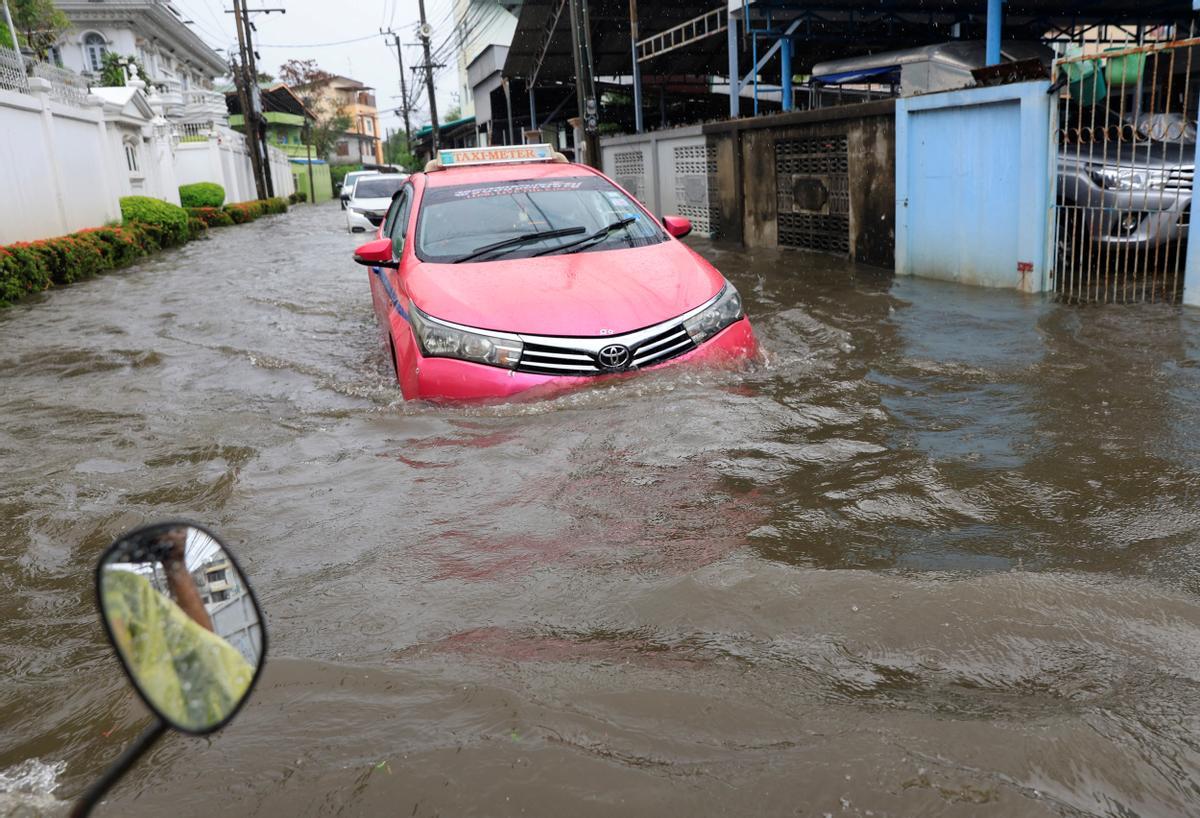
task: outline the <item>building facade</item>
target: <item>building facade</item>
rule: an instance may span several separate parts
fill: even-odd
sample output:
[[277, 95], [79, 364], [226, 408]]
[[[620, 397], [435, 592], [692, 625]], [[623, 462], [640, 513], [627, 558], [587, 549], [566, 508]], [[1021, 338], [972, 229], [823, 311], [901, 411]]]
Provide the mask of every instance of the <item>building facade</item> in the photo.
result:
[[[289, 87], [281, 83], [260, 89], [268, 142], [287, 156], [295, 189], [304, 194], [307, 200], [315, 202], [328, 201], [332, 196], [332, 182], [329, 164], [325, 158], [316, 154], [307, 141], [309, 130], [316, 118]], [[226, 100], [231, 126], [244, 134], [245, 128], [237, 93], [227, 93]]]
[[475, 116], [478, 122], [483, 123], [477, 110], [478, 101], [469, 69], [490, 46], [500, 46], [507, 51], [516, 30], [522, 0], [454, 0], [454, 14], [456, 23], [457, 53], [458, 100], [463, 117]]
[[311, 105], [318, 117], [341, 115], [350, 118], [350, 128], [336, 141], [331, 155], [326, 157], [331, 164], [383, 164], [383, 138], [373, 89], [354, 79], [338, 75], [332, 75], [318, 82], [294, 89], [297, 93], [312, 100]]
[[98, 78], [105, 53], [135, 58], [143, 68], [148, 86], [157, 90], [162, 100], [165, 116], [171, 121], [196, 122], [223, 119], [225, 110], [223, 95], [212, 90], [214, 80], [228, 72], [224, 60], [187, 26], [181, 13], [169, 0], [57, 0], [56, 5], [70, 20], [71, 27], [53, 50], [53, 59], [61, 66], [91, 79]]

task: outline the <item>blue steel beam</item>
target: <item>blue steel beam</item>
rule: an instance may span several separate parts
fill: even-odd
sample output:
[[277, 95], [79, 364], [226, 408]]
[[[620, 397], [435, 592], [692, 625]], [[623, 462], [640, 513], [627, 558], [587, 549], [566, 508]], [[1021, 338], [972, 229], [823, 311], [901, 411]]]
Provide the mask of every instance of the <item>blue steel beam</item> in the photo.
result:
[[985, 61], [988, 66], [1000, 63], [1001, 55], [1002, 0], [988, 0], [987, 9], [986, 36]]
[[737, 20], [731, 14], [728, 19], [727, 34], [728, 61], [729, 65], [730, 105], [730, 118], [736, 118], [740, 117], [740, 93], [742, 85], [740, 81], [737, 34]]
[[781, 51], [782, 109], [789, 112], [794, 108], [791, 57], [792, 57], [793, 44], [791, 40], [787, 39]]
[[740, 84], [744, 87], [750, 84], [754, 79], [765, 67], [771, 58], [780, 48], [782, 43], [786, 41], [805, 20], [801, 17], [797, 17], [783, 32], [776, 41], [755, 64], [751, 70], [742, 80]]

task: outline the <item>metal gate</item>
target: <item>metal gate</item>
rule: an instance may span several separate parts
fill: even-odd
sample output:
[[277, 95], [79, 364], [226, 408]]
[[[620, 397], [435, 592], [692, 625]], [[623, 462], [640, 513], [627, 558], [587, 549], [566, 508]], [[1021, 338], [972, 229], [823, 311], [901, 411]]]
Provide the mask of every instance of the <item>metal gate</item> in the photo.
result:
[[849, 162], [847, 137], [843, 135], [776, 140], [776, 150], [778, 243], [782, 246], [816, 250], [849, 255]]
[[1061, 97], [1055, 143], [1057, 167], [1054, 288], [1061, 299], [1074, 303], [1107, 302], [1181, 301], [1196, 148], [1196, 84], [1192, 77], [1194, 49], [1200, 42], [1190, 38], [1138, 44], [1087, 43], [1087, 53], [1069, 53], [1056, 61], [1055, 76]]

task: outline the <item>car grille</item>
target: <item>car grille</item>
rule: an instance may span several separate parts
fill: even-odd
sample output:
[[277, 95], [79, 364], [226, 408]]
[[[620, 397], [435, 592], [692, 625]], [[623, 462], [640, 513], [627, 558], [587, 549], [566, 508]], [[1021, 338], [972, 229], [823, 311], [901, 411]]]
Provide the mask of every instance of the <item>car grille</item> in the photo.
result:
[[[683, 354], [697, 347], [682, 324], [676, 324], [658, 333], [645, 338], [640, 332], [638, 342], [633, 345], [623, 344], [621, 335], [603, 339], [603, 345], [597, 346], [596, 339], [582, 339], [537, 337], [536, 342], [526, 335], [521, 358], [516, 369], [520, 372], [548, 375], [591, 376], [638, 369], [661, 363]], [[627, 363], [617, 366], [610, 366], [603, 364], [601, 350], [611, 346], [625, 347], [629, 352]], [[596, 347], [594, 352], [587, 346]]]
[[1176, 169], [1169, 171], [1165, 184], [1166, 189], [1184, 189], [1189, 191], [1192, 189], [1194, 173], [1193, 169]]

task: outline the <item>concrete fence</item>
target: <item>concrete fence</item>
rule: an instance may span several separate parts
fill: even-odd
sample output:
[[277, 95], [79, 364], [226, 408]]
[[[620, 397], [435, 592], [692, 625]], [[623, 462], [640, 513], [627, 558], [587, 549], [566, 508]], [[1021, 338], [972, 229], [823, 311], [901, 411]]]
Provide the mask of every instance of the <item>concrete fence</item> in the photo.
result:
[[[242, 134], [226, 126], [213, 123], [189, 123], [178, 127], [179, 141], [175, 149], [176, 175], [180, 185], [198, 182], [216, 182], [225, 188], [227, 204], [258, 199], [255, 185], [249, 145]], [[275, 147], [268, 147], [269, 161], [276, 196], [285, 197], [296, 191], [287, 155]]]
[[[57, 236], [121, 219], [119, 197], [133, 194], [151, 196], [178, 204], [178, 185], [194, 182], [215, 182], [225, 187], [227, 203], [257, 199], [248, 147], [242, 134], [218, 125], [200, 141], [183, 141], [142, 102], [141, 119], [133, 103], [119, 104], [92, 94], [77, 99], [83, 104], [64, 104], [62, 92], [46, 78], [28, 77], [26, 92], [0, 89], [0, 244]], [[282, 150], [268, 149], [276, 196], [286, 197], [295, 190], [291, 165]]]
[[601, 157], [604, 172], [633, 195], [657, 216], [678, 215], [689, 218], [697, 235], [715, 236], [719, 231], [719, 212], [716, 206], [717, 185], [715, 148], [710, 146], [699, 125], [642, 134], [610, 137], [601, 140]]
[[60, 235], [121, 218], [102, 101], [91, 96], [85, 108], [68, 105], [53, 100], [49, 80], [29, 78], [30, 94], [0, 89], [0, 244]]

